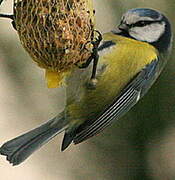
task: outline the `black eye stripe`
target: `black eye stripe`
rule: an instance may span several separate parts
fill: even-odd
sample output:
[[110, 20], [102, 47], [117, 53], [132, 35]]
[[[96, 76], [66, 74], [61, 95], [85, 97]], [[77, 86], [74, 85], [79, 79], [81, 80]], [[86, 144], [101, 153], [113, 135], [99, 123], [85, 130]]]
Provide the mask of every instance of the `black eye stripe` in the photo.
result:
[[135, 27], [141, 27], [155, 23], [159, 23], [162, 21], [158, 20], [156, 21], [139, 21], [133, 24], [129, 25], [130, 28]]

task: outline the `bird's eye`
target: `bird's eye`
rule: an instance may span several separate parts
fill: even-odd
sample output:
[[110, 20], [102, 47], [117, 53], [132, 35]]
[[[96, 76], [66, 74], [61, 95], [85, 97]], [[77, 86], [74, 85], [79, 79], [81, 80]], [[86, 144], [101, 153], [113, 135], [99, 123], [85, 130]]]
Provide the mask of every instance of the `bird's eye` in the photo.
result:
[[146, 25], [145, 21], [140, 21], [139, 24], [142, 25]]
[[136, 26], [141, 27], [146, 25], [147, 24], [146, 21], [139, 21], [135, 23], [134, 26]]
[[139, 27], [143, 27], [144, 26], [149, 25], [156, 22], [161, 22], [159, 21], [150, 21], [146, 20], [144, 21], [140, 21], [136, 22], [133, 26], [135, 27], [135, 26]]

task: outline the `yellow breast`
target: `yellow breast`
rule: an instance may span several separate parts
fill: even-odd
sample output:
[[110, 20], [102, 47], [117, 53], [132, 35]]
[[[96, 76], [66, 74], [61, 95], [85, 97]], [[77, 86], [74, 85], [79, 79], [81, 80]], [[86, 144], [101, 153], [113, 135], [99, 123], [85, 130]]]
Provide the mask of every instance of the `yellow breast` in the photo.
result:
[[82, 115], [85, 119], [94, 117], [113, 101], [116, 96], [118, 96], [121, 91], [131, 79], [133, 79], [136, 74], [148, 64], [157, 58], [158, 54], [157, 50], [151, 45], [147, 43], [138, 41], [110, 33], [106, 33], [103, 38], [106, 41], [112, 41], [117, 44], [113, 46], [106, 52], [101, 54], [98, 65], [99, 67], [104, 65], [106, 66], [105, 70], [99, 75], [98, 73], [98, 82], [95, 90], [91, 90], [85, 89], [82, 97], [81, 97], [79, 102], [71, 105], [71, 108], [76, 116], [74, 117], [81, 118]]
[[105, 63], [109, 66], [108, 67], [103, 75], [104, 77], [105, 78], [101, 78], [101, 82], [105, 84], [105, 81], [115, 82], [116, 86], [120, 87], [119, 89], [123, 88], [129, 80], [130, 80], [143, 68], [148, 64], [157, 58], [158, 54], [157, 50], [151, 45], [147, 43], [135, 40], [110, 33], [108, 33], [104, 35], [104, 39], [107, 40], [111, 40], [117, 44], [111, 48], [111, 50], [100, 58], [100, 63]]

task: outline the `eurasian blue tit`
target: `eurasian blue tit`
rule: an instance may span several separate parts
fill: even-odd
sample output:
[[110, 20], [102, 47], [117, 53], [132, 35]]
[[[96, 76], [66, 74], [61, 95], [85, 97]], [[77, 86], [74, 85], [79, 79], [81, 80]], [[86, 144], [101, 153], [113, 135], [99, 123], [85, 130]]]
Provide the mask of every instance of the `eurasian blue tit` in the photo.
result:
[[67, 103], [63, 112], [40, 126], [30, 131], [3, 144], [0, 150], [0, 154], [7, 156], [7, 160], [14, 165], [18, 165], [31, 155], [36, 150], [62, 131], [65, 131], [65, 133], [62, 145], [62, 150], [66, 149], [72, 141], [77, 144], [89, 138], [98, 133], [113, 122], [118, 119], [131, 109], [145, 94], [156, 80], [167, 62], [167, 58], [171, 50], [172, 38], [171, 26], [167, 18], [162, 14], [156, 10], [143, 8], [138, 8], [129, 10], [122, 16], [120, 25], [110, 32], [103, 34], [101, 42], [97, 50], [99, 57], [96, 70], [95, 77], [91, 79], [91, 74], [93, 66], [91, 62], [87, 68], [79, 68], [75, 67], [70, 74], [66, 81], [67, 87]]

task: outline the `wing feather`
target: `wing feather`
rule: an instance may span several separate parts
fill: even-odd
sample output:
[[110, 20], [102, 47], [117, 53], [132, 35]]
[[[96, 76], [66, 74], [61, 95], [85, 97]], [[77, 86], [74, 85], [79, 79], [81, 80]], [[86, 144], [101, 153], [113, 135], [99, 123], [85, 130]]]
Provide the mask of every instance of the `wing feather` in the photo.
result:
[[74, 139], [74, 143], [77, 144], [93, 136], [101, 131], [106, 127], [110, 125], [114, 120], [118, 119], [133, 107], [142, 96], [146, 93], [153, 83], [157, 77], [158, 75], [157, 71], [158, 73], [159, 63], [158, 59], [154, 60], [137, 74], [135, 78], [127, 85], [121, 93], [108, 108], [93, 121], [92, 120], [83, 124], [77, 131], [76, 135]]

